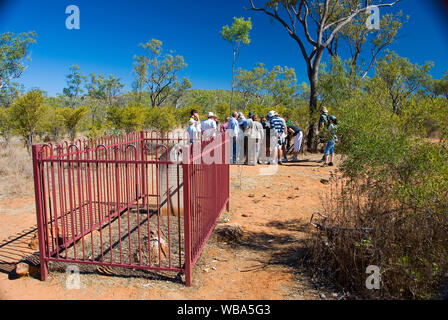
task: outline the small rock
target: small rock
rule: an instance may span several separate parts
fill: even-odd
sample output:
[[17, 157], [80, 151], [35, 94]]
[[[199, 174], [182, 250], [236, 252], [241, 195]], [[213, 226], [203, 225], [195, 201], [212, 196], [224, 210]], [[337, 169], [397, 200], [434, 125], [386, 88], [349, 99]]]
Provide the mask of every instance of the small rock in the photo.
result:
[[203, 271], [207, 273], [211, 270], [208, 268], [204, 268]]
[[212, 270], [216, 270], [216, 267], [212, 267]]
[[320, 182], [323, 184], [329, 184], [329, 180], [325, 179], [321, 179]]
[[254, 198], [255, 196], [255, 194], [249, 194], [248, 198], [249, 197], [250, 198]]
[[23, 277], [28, 275], [29, 273], [29, 265], [25, 263], [19, 263], [16, 265], [15, 272], [19, 277]]
[[242, 214], [242, 217], [250, 217], [246, 214]]
[[299, 191], [299, 187], [296, 187], [295, 190], [298, 191]]
[[321, 299], [323, 300], [327, 300], [327, 298], [325, 294], [321, 293], [320, 296]]

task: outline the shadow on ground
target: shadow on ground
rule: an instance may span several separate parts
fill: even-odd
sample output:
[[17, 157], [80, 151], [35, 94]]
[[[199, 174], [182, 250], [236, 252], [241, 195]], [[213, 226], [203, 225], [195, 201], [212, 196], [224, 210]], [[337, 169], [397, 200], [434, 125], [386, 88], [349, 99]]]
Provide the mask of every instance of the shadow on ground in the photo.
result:
[[8, 279], [13, 280], [17, 279], [18, 277], [15, 272], [15, 268], [16, 264], [22, 261], [35, 252], [35, 250], [30, 249], [28, 246], [29, 242], [33, 239], [33, 234], [37, 231], [37, 227], [33, 227], [24, 230], [8, 238], [0, 243], [0, 273], [8, 274]]
[[310, 228], [309, 224], [297, 219], [284, 221], [272, 221], [266, 224], [270, 228], [289, 231], [288, 233], [280, 235], [263, 232], [245, 232], [244, 236], [238, 241], [231, 245], [235, 248], [242, 247], [250, 250], [263, 252], [269, 256], [268, 260], [260, 261], [260, 268], [276, 265], [285, 266], [302, 270], [302, 263], [303, 259], [308, 253], [303, 236], [299, 233], [306, 233]]

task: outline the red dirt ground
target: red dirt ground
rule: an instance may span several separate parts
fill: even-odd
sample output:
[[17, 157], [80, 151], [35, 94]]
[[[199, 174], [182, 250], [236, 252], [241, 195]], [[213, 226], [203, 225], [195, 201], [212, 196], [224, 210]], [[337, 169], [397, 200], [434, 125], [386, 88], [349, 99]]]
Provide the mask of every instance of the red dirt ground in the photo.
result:
[[275, 175], [266, 175], [272, 167], [231, 166], [231, 213], [224, 212], [221, 220], [239, 224], [244, 228], [245, 240], [238, 245], [218, 243], [214, 237], [207, 244], [194, 270], [192, 287], [188, 288], [181, 284], [168, 281], [152, 281], [140, 278], [125, 278], [105, 276], [94, 274], [81, 274], [81, 290], [66, 290], [66, 277], [64, 273], [51, 272], [47, 281], [42, 282], [32, 277], [9, 280], [8, 273], [19, 259], [33, 252], [26, 247], [31, 235], [8, 244], [7, 238], [14, 239], [25, 230], [31, 230], [35, 223], [34, 197], [13, 198], [0, 201], [0, 239], [6, 240], [0, 242], [0, 299], [186, 299], [319, 299], [319, 292], [315, 289], [307, 276], [299, 272], [297, 266], [297, 255], [301, 248], [300, 240], [307, 236], [311, 214], [315, 211], [321, 209], [321, 196], [330, 189], [329, 185], [322, 184], [321, 179], [329, 179], [330, 173], [335, 168], [322, 168], [314, 161], [319, 159], [319, 155], [301, 156], [312, 161], [279, 166]]

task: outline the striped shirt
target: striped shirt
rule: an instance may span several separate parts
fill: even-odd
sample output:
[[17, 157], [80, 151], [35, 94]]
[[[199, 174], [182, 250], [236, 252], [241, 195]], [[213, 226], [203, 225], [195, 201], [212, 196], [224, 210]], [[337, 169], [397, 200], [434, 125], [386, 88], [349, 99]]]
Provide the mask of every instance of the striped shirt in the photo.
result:
[[271, 129], [275, 129], [277, 131], [278, 135], [282, 135], [285, 131], [285, 129], [284, 120], [276, 116], [276, 117], [271, 118], [269, 121]]

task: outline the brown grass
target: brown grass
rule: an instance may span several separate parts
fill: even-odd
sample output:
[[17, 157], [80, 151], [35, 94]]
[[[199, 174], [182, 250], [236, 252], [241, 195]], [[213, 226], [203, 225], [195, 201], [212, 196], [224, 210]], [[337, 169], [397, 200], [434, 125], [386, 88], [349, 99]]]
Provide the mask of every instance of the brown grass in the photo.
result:
[[[440, 204], [440, 211], [436, 213], [435, 208], [421, 207], [411, 207], [392, 199], [391, 190], [387, 183], [378, 185], [374, 182], [353, 183], [349, 186], [341, 179], [336, 179], [332, 193], [323, 202], [325, 210], [314, 219], [316, 230], [308, 244], [310, 251], [306, 264], [316, 277], [323, 282], [336, 284], [339, 288], [352, 293], [358, 298], [379, 299], [425, 299], [434, 297], [437, 293], [438, 287], [448, 266], [448, 255], [446, 251], [448, 244], [448, 220], [445, 209], [446, 203]], [[367, 278], [366, 269], [370, 265], [375, 265], [381, 268], [381, 286], [379, 290], [367, 290], [365, 283]]]
[[32, 195], [33, 189], [33, 173], [31, 156], [27, 153], [26, 149], [21, 141], [14, 137], [7, 146], [5, 143], [0, 142], [0, 200], [2, 199], [19, 196], [25, 196]]

